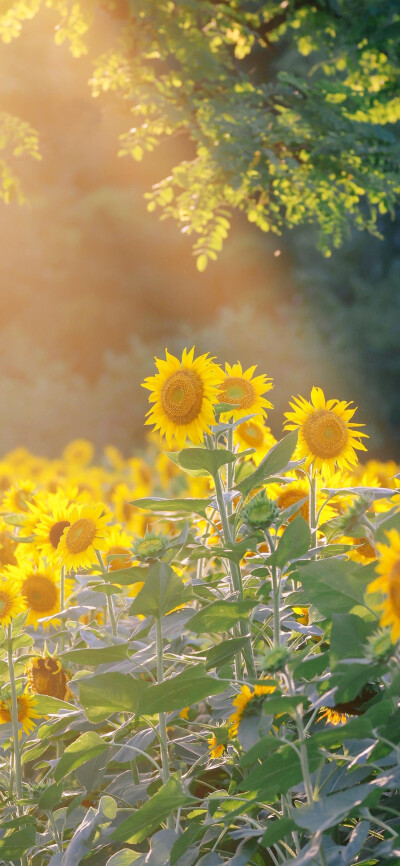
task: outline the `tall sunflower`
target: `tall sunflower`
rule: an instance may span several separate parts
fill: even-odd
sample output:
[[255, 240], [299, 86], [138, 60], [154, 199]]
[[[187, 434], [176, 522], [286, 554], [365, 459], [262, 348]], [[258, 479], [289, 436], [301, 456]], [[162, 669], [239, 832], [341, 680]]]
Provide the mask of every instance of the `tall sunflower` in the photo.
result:
[[142, 385], [150, 391], [149, 402], [154, 404], [147, 414], [146, 424], [151, 424], [165, 436], [169, 445], [175, 440], [179, 447], [183, 447], [187, 438], [194, 444], [201, 443], [205, 433], [210, 433], [210, 427], [214, 422], [214, 412], [213, 405], [218, 399], [218, 388], [223, 374], [221, 370], [206, 353], [194, 359], [194, 346], [189, 352], [184, 348], [181, 361], [166, 350], [166, 360], [155, 358], [158, 373], [154, 376], [148, 377]]
[[308, 469], [312, 464], [314, 470], [327, 474], [334, 472], [336, 466], [342, 469], [357, 463], [356, 449], [366, 451], [365, 446], [359, 441], [361, 437], [369, 437], [355, 427], [360, 426], [350, 421], [357, 409], [350, 408], [351, 404], [333, 399], [327, 401], [321, 388], [313, 387], [311, 393], [311, 403], [301, 396], [294, 398], [294, 403], [289, 403], [293, 410], [284, 414], [288, 420], [285, 424], [285, 430], [299, 430], [297, 453], [299, 459], [305, 458], [305, 468]]
[[[59, 578], [51, 566], [40, 560], [35, 563], [30, 559], [24, 559], [16, 566], [8, 566], [7, 573], [10, 580], [18, 585], [24, 609], [29, 609], [27, 624], [31, 624], [36, 628], [41, 624], [45, 629], [49, 628], [49, 622], [39, 623], [42, 618], [53, 616], [60, 611], [60, 593]], [[69, 578], [65, 580], [65, 596], [69, 596], [73, 583]], [[58, 620], [53, 620], [54, 625], [60, 624]]]
[[219, 388], [219, 402], [231, 404], [235, 407], [221, 415], [221, 420], [226, 421], [230, 419], [237, 420], [251, 414], [266, 416], [266, 409], [274, 407], [263, 395], [273, 388], [273, 382], [264, 374], [257, 376], [253, 376], [256, 369], [256, 365], [243, 371], [240, 361], [233, 365], [225, 364], [225, 376]]
[[254, 419], [248, 421], [243, 422], [234, 430], [234, 441], [238, 443], [243, 449], [251, 448], [255, 448], [255, 453], [245, 459], [251, 459], [257, 466], [269, 450], [276, 444], [276, 440], [269, 427]]
[[96, 550], [103, 550], [106, 544], [105, 537], [107, 533], [107, 524], [109, 520], [109, 514], [105, 505], [99, 503], [95, 505], [85, 505], [75, 506], [71, 511], [70, 518], [70, 525], [65, 528], [59, 542], [58, 549], [62, 562], [68, 570], [76, 570], [80, 568], [87, 568], [96, 563]]
[[383, 626], [391, 625], [391, 640], [395, 644], [400, 637], [400, 535], [397, 530], [392, 529], [385, 532], [390, 545], [378, 543], [376, 545], [379, 554], [379, 558], [376, 570], [379, 576], [369, 584], [367, 592], [382, 591], [386, 597], [379, 607], [384, 610], [379, 623]]
[[[18, 716], [18, 720], [21, 724], [23, 729], [19, 731], [19, 739], [23, 731], [27, 734], [31, 733], [35, 728], [36, 720], [41, 717], [40, 713], [36, 712], [35, 708], [37, 701], [34, 696], [27, 691], [17, 697]], [[11, 702], [7, 700], [0, 700], [0, 724], [9, 724], [11, 721]]]

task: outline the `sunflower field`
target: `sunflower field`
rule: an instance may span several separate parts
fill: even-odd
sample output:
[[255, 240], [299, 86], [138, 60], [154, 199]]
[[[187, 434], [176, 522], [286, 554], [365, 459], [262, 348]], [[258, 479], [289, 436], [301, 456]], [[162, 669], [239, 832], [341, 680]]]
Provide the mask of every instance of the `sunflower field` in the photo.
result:
[[75, 439], [58, 459], [46, 460], [18, 447], [0, 461], [0, 863], [21, 866], [247, 866], [349, 866], [400, 863], [400, 662], [400, 468], [394, 461], [380, 462], [366, 458], [368, 437], [352, 403], [326, 398], [321, 387], [313, 387], [310, 396], [292, 397], [278, 442], [265, 422], [272, 407], [272, 380], [252, 367], [220, 363], [191, 349], [156, 361], [156, 371], [142, 383], [150, 393], [146, 424], [151, 427], [146, 452], [126, 458], [111, 444], [96, 463], [90, 441]]

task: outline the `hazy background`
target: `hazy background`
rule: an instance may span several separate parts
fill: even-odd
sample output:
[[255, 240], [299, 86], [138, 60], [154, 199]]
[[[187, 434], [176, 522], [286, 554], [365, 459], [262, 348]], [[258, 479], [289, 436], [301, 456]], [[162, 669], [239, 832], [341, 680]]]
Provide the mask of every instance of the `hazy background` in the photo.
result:
[[[108, 442], [118, 446], [127, 454], [143, 441], [147, 393], [139, 386], [144, 377], [153, 373], [153, 356], [193, 345], [223, 360], [254, 364], [276, 380], [269, 423], [277, 436], [281, 434], [283, 413], [292, 394], [302, 393], [308, 397], [312, 384], [323, 386], [327, 396], [356, 401], [358, 421], [366, 421], [370, 455], [399, 458], [400, 298], [400, 221], [382, 220], [383, 242], [357, 233], [328, 260], [316, 250], [313, 229], [304, 228], [280, 238], [264, 235], [239, 217], [219, 259], [198, 275], [188, 240], [174, 226], [147, 213], [143, 193], [168, 173], [177, 158], [190, 155], [183, 137], [141, 162], [117, 158], [118, 135], [131, 126], [127, 105], [110, 96], [94, 100], [86, 83], [92, 71], [88, 59], [72, 59], [66, 47], [53, 45], [53, 17], [47, 9], [25, 24], [20, 39], [0, 47], [0, 106], [30, 122], [39, 132], [43, 160], [16, 164], [28, 201], [24, 206], [0, 204], [2, 276], [0, 287], [0, 396], [1, 402], [0, 453], [20, 445], [50, 456], [58, 453], [71, 438], [90, 437], [99, 449]], [[92, 37], [101, 52], [103, 35], [100, 28]]]

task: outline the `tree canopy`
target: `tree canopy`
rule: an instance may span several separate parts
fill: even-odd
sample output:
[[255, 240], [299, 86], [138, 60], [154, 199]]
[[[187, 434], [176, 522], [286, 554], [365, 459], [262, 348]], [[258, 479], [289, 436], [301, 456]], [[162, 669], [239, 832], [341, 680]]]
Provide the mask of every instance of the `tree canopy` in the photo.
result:
[[[47, 0], [46, 4], [54, 11], [56, 43], [67, 42], [74, 57], [89, 51], [88, 34], [109, 18], [109, 46], [93, 59], [93, 72], [89, 83], [94, 97], [110, 92], [128, 104], [132, 126], [122, 134], [119, 153], [140, 160], [166, 138], [184, 135], [190, 143], [191, 157], [181, 160], [147, 193], [149, 210], [160, 210], [162, 218], [172, 217], [183, 232], [192, 236], [199, 271], [218, 255], [229, 230], [232, 211], [239, 209], [262, 230], [280, 233], [283, 228], [311, 222], [318, 227], [319, 247], [327, 254], [341, 243], [353, 226], [376, 234], [379, 214], [392, 213], [400, 193], [399, 152], [400, 12], [397, 0], [313, 0], [256, 1], [250, 0], [92, 0]], [[17, 0], [0, 15], [0, 35], [6, 42], [18, 36], [25, 20], [37, 14], [42, 0]], [[0, 119], [3, 145], [7, 135], [15, 156], [24, 151], [37, 156], [36, 134], [20, 120], [6, 116]], [[3, 167], [3, 196], [13, 180]], [[286, 63], [276, 63], [284, 51]]]

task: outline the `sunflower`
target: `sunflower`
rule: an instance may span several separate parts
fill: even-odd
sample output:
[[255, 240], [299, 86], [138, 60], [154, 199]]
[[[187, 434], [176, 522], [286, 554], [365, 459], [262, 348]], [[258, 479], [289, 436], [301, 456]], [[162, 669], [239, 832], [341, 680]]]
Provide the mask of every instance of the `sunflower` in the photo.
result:
[[252, 448], [256, 449], [254, 454], [250, 455], [245, 459], [251, 459], [257, 466], [268, 451], [276, 444], [276, 440], [269, 427], [251, 418], [249, 421], [242, 422], [234, 431], [234, 439], [243, 449]]
[[20, 582], [9, 578], [0, 579], [0, 626], [8, 625], [13, 621], [11, 620], [25, 609], [24, 601], [21, 595], [21, 586]]
[[18, 546], [18, 543], [10, 537], [10, 527], [5, 522], [1, 521], [0, 524], [0, 568], [9, 565], [16, 565], [18, 560], [16, 554]]
[[[246, 685], [241, 686], [240, 692], [235, 698], [232, 703], [237, 709], [229, 718], [230, 726], [229, 733], [232, 738], [237, 736], [240, 723], [245, 716], [256, 715], [258, 711], [259, 707], [263, 700], [264, 695], [273, 693], [276, 689], [276, 685], [271, 681], [266, 681], [256, 684], [251, 688]], [[261, 698], [261, 700], [256, 699]]]
[[229, 728], [222, 725], [214, 729], [214, 732], [207, 736], [208, 742], [208, 747], [211, 759], [217, 759], [223, 755], [227, 747], [230, 734]]
[[105, 537], [107, 533], [107, 525], [109, 518], [108, 509], [101, 503], [94, 505], [85, 505], [75, 506], [71, 511], [70, 518], [70, 525], [65, 528], [61, 537], [58, 548], [62, 562], [68, 570], [76, 570], [80, 568], [89, 568], [96, 560], [96, 550], [103, 550], [106, 545]]
[[[24, 609], [29, 609], [27, 624], [33, 624], [36, 629], [41, 618], [53, 616], [60, 611], [60, 595], [59, 578], [55, 574], [52, 567], [39, 560], [36, 564], [27, 559], [22, 561], [16, 566], [8, 567], [7, 574], [19, 587]], [[70, 594], [74, 582], [66, 578], [65, 585], [65, 597]], [[49, 628], [49, 622], [40, 623], [45, 629]], [[53, 619], [53, 625], [58, 625], [59, 621]]]
[[218, 388], [223, 374], [221, 370], [206, 353], [194, 359], [194, 346], [189, 352], [184, 348], [181, 361], [166, 350], [166, 360], [154, 359], [159, 373], [146, 379], [142, 386], [152, 391], [148, 401], [154, 404], [147, 414], [146, 424], [155, 424], [154, 429], [159, 430], [161, 435], [165, 435], [169, 446], [175, 441], [180, 447], [184, 447], [187, 437], [194, 444], [202, 443], [204, 434], [210, 432], [210, 427], [214, 422], [214, 412], [213, 405], [218, 399]]
[[311, 403], [301, 396], [293, 398], [295, 402], [289, 404], [294, 411], [285, 413], [288, 420], [285, 424], [285, 429], [292, 430], [299, 429], [298, 445], [295, 453], [299, 459], [305, 458], [305, 468], [308, 469], [312, 463], [314, 472], [319, 470], [324, 474], [334, 472], [336, 466], [341, 469], [357, 463], [357, 456], [354, 449], [366, 451], [365, 446], [358, 440], [368, 435], [354, 428], [358, 426], [350, 421], [357, 409], [349, 408], [352, 404], [334, 399], [326, 401], [322, 389], [314, 386], [311, 392]]
[[[27, 735], [35, 729], [35, 720], [41, 717], [41, 714], [36, 712], [35, 707], [37, 702], [34, 696], [26, 691], [17, 697], [18, 715], [18, 720], [21, 724], [23, 730]], [[8, 724], [12, 721], [11, 714], [11, 701], [0, 700], [0, 724]], [[19, 730], [19, 739], [23, 732]]]
[[62, 455], [64, 461], [77, 467], [85, 467], [89, 465], [93, 459], [94, 449], [92, 443], [84, 439], [78, 439], [70, 442], [65, 448]]
[[367, 592], [381, 591], [387, 596], [379, 606], [384, 611], [380, 620], [380, 626], [391, 625], [391, 639], [394, 644], [400, 637], [400, 535], [397, 530], [392, 529], [384, 532], [389, 541], [389, 545], [377, 543], [377, 548], [379, 555], [379, 559], [376, 569], [379, 576], [369, 584]]
[[238, 362], [232, 366], [227, 363], [225, 367], [225, 377], [219, 388], [219, 402], [228, 403], [236, 407], [222, 414], [220, 420], [225, 421], [232, 419], [236, 421], [248, 415], [253, 414], [266, 417], [266, 408], [273, 408], [272, 404], [264, 398], [262, 395], [273, 388], [272, 379], [268, 379], [265, 374], [252, 378], [256, 369], [256, 365], [243, 371], [241, 364]]
[[343, 712], [340, 712], [334, 708], [325, 708], [325, 710], [318, 715], [318, 721], [323, 721], [321, 720], [326, 719], [325, 725], [331, 724], [332, 726], [342, 725], [346, 723], [348, 719], [348, 715]]
[[122, 525], [114, 524], [109, 527], [106, 539], [106, 545], [103, 552], [108, 565], [108, 570], [111, 571], [128, 568], [132, 563], [132, 554], [131, 550], [132, 542], [132, 536], [124, 529]]
[[11, 486], [6, 492], [1, 505], [2, 511], [4, 513], [23, 514], [28, 512], [28, 504], [33, 500], [33, 492], [35, 489], [36, 485], [29, 481], [24, 481]]
[[59, 544], [64, 531], [69, 526], [71, 522], [70, 518], [73, 506], [71, 504], [69, 499], [59, 492], [59, 493], [48, 496], [48, 502], [46, 510], [40, 506], [31, 508], [32, 512], [32, 531], [35, 537], [35, 546], [48, 561], [59, 563], [60, 559]]
[[30, 659], [25, 668], [29, 688], [33, 693], [48, 695], [63, 700], [67, 700], [73, 696], [68, 686], [70, 678], [70, 672], [64, 669], [60, 660], [51, 656], [42, 657], [37, 656]]
[[300, 479], [287, 484], [271, 486], [271, 495], [276, 495], [276, 503], [279, 509], [283, 510], [302, 502], [295, 514], [288, 518], [288, 522], [293, 521], [299, 512], [307, 522], [309, 519], [309, 485], [306, 480]]

